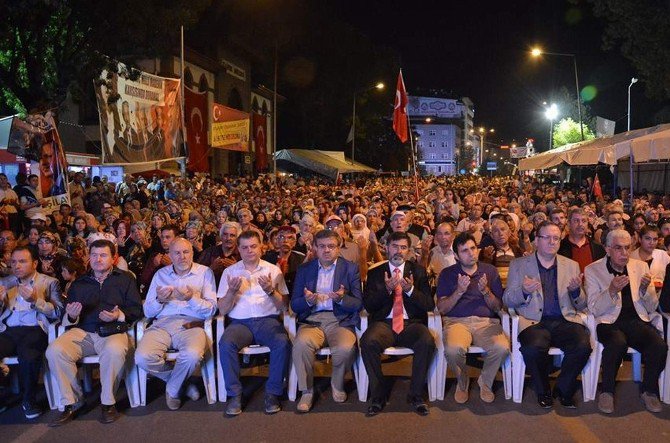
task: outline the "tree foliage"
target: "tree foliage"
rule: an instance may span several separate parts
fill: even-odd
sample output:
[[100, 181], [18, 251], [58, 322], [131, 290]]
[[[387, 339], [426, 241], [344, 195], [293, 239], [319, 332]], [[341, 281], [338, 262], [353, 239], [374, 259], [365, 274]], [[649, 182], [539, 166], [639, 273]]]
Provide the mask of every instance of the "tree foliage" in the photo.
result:
[[[582, 141], [580, 124], [569, 117], [561, 119], [557, 124], [554, 125], [553, 132], [553, 147], [559, 147], [568, 144]], [[586, 124], [584, 127], [584, 140], [590, 140], [596, 138], [593, 132]]]
[[605, 20], [606, 25], [603, 37], [603, 45], [605, 49], [620, 48], [621, 52], [632, 64], [646, 88], [646, 92], [649, 97], [657, 99], [665, 99], [670, 98], [670, 5], [669, 1], [647, 0], [589, 0], [593, 5], [594, 14]]
[[92, 79], [109, 63], [108, 56], [131, 62], [137, 59], [163, 55], [171, 52], [178, 42], [180, 24], [186, 26], [194, 24], [211, 0], [144, 0], [139, 2], [128, 0], [101, 1], [79, 0], [0, 0], [3, 24], [0, 29], [0, 113], [4, 114], [46, 109], [60, 104], [73, 86], [75, 93], [83, 86], [89, 87]]

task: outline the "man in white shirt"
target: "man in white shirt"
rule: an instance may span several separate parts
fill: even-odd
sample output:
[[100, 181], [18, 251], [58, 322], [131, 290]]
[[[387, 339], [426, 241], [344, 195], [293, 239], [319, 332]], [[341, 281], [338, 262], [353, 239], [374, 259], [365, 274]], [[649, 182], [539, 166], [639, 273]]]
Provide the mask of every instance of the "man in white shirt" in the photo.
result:
[[249, 345], [256, 344], [271, 348], [269, 374], [265, 389], [265, 413], [273, 414], [281, 410], [279, 398], [283, 393], [283, 383], [291, 351], [291, 343], [279, 318], [280, 313], [287, 308], [288, 292], [283, 275], [277, 266], [260, 259], [262, 253], [260, 236], [255, 230], [243, 231], [238, 238], [238, 249], [242, 260], [227, 268], [223, 271], [217, 295], [219, 311], [224, 315], [228, 315], [230, 323], [226, 328], [219, 343], [219, 354], [226, 385], [226, 390], [229, 396], [226, 415], [232, 416], [239, 415], [242, 410], [242, 386], [240, 380], [239, 350]]
[[[146, 317], [155, 319], [139, 343], [135, 355], [135, 361], [138, 366], [166, 382], [166, 402], [169, 409], [176, 410], [181, 406], [180, 396], [184, 382], [191, 376], [203, 358], [207, 348], [207, 338], [203, 328], [204, 320], [211, 318], [216, 311], [216, 287], [213, 272], [208, 267], [193, 262], [193, 250], [190, 242], [182, 238], [177, 238], [170, 244], [169, 253], [173, 265], [160, 268], [153, 277], [143, 308]], [[176, 349], [179, 353], [173, 368], [167, 364], [164, 357], [169, 349]], [[190, 383], [186, 388], [186, 394], [191, 400], [197, 401], [200, 395], [196, 386]]]
[[422, 241], [422, 254], [420, 262], [427, 270], [430, 276], [436, 278], [442, 270], [456, 263], [456, 258], [452, 246], [454, 235], [454, 227], [451, 223], [443, 222], [437, 226], [434, 239], [437, 246], [430, 249], [434, 237], [429, 236]]
[[484, 225], [485, 221], [482, 217], [482, 205], [475, 203], [471, 208], [468, 217], [461, 220], [457, 225], [456, 230], [458, 233], [467, 232], [472, 233], [478, 245], [481, 241], [484, 230]]

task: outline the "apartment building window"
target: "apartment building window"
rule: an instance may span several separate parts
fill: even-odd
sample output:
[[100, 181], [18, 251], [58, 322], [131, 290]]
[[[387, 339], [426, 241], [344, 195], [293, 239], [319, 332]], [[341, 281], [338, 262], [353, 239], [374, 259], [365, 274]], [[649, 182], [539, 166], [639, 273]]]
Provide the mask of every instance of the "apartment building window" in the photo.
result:
[[429, 133], [430, 136], [434, 136], [437, 135], [437, 131], [435, 130], [430, 130]]
[[449, 131], [445, 129], [444, 128], [441, 132], [442, 135], [444, 136], [448, 135], [448, 133]]
[[436, 147], [436, 143], [434, 141], [430, 141], [429, 143], [429, 147], [433, 148]]
[[430, 156], [430, 158], [431, 160], [435, 160], [437, 156], [435, 153], [431, 153]]
[[445, 148], [448, 147], [448, 142], [444, 141], [442, 142], [441, 143], [441, 147]]

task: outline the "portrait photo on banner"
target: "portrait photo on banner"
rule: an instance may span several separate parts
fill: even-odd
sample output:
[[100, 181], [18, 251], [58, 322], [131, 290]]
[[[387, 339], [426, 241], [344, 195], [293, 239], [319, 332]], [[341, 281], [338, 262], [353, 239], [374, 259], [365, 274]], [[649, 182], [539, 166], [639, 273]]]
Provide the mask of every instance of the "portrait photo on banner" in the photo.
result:
[[100, 78], [94, 82], [100, 120], [102, 160], [106, 164], [150, 163], [175, 159], [184, 157], [181, 108], [180, 80], [161, 77], [139, 71], [133, 71], [133, 75], [123, 64], [119, 64], [116, 72], [104, 70]]

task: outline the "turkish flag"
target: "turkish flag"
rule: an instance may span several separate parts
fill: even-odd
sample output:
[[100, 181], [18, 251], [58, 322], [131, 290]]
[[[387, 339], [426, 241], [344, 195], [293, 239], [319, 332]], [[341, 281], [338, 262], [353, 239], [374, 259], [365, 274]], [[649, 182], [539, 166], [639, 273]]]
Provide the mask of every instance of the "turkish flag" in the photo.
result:
[[602, 189], [599, 180], [597, 173], [594, 180], [592, 194], [596, 197], [598, 197], [602, 199], [603, 197]]
[[255, 113], [252, 114], [253, 133], [255, 149], [255, 163], [256, 169], [258, 172], [267, 168], [267, 119], [265, 116]]
[[185, 109], [185, 122], [187, 133], [188, 152], [187, 169], [192, 172], [209, 172], [208, 152], [209, 150], [207, 134], [207, 129], [209, 125], [207, 99], [206, 93], [199, 93], [185, 87], [185, 101], [184, 105]]
[[402, 75], [401, 69], [398, 76], [393, 117], [393, 129], [403, 144], [408, 140], [409, 132], [407, 110], [408, 99]]

